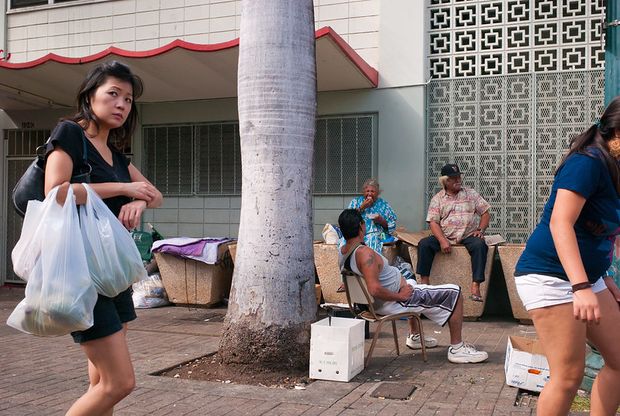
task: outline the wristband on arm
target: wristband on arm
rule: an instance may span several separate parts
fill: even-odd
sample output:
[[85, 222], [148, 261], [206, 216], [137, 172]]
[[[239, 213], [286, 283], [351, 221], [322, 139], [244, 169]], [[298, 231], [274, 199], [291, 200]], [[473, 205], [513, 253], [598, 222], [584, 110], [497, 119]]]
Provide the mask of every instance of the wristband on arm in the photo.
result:
[[572, 292], [574, 293], [580, 290], [581, 290], [593, 287], [591, 286], [593, 285], [589, 282], [583, 282], [579, 283], [572, 285]]

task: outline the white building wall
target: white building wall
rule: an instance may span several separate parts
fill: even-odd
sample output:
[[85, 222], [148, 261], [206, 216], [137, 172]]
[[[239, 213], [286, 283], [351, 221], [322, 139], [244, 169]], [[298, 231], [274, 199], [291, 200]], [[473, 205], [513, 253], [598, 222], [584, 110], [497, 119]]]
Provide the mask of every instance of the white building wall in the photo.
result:
[[[134, 51], [141, 51], [156, 48], [178, 39], [196, 43], [211, 44], [229, 41], [238, 37], [241, 11], [240, 0], [110, 0], [80, 3], [64, 3], [11, 10], [7, 17], [7, 49], [12, 54], [11, 62], [23, 62], [37, 59], [51, 52], [62, 56], [77, 57], [94, 54], [112, 46]], [[378, 65], [380, 0], [314, 0], [316, 27], [331, 26], [373, 67]]]
[[[424, 87], [414, 87], [323, 93], [318, 94], [318, 116], [368, 113], [377, 114], [376, 173], [383, 190], [382, 196], [392, 205], [398, 216], [398, 224], [412, 230], [422, 228], [425, 213], [424, 198], [424, 95]], [[166, 197], [163, 206], [155, 210], [148, 210], [143, 217], [145, 222], [151, 222], [164, 236], [237, 236], [239, 222], [240, 196], [214, 196], [210, 197]], [[141, 117], [143, 125], [229, 121], [238, 120], [236, 99], [221, 99], [217, 100], [163, 104], [146, 104], [141, 107]], [[323, 226], [327, 223], [335, 223], [340, 212], [347, 207], [354, 194], [333, 196], [314, 196], [313, 204], [314, 239], [320, 239]], [[140, 166], [139, 147], [135, 147], [135, 162]]]

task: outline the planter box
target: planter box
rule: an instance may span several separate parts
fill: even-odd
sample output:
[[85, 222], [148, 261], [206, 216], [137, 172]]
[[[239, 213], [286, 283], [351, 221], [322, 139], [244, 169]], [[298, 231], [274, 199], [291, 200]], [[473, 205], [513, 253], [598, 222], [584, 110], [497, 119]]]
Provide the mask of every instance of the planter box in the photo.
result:
[[[487, 259], [485, 269], [485, 282], [480, 285], [481, 295], [484, 302], [476, 302], [469, 299], [470, 291], [472, 280], [471, 258], [465, 246], [459, 245], [453, 245], [451, 254], [445, 254], [439, 251], [435, 256], [430, 275], [430, 284], [435, 285], [450, 283], [459, 285], [462, 289], [463, 293], [464, 309], [464, 317], [470, 319], [477, 319], [482, 315], [486, 302], [491, 275], [492, 264], [496, 246], [488, 246]], [[414, 272], [417, 266], [418, 250], [417, 246], [408, 246], [409, 253]]]
[[164, 253], [154, 253], [160, 272], [161, 278], [169, 299], [173, 304], [186, 305], [209, 306], [217, 304], [229, 295], [232, 279], [232, 268], [231, 261], [226, 259], [229, 255], [227, 244], [222, 244], [218, 249], [218, 264], [211, 265], [193, 260], [179, 257]]
[[318, 243], [313, 245], [315, 266], [319, 280], [324, 302], [329, 303], [340, 303], [347, 304], [346, 294], [343, 292], [337, 293], [337, 290], [340, 286], [342, 282], [341, 275], [338, 263], [338, 245]]
[[338, 381], [348, 381], [364, 369], [364, 320], [334, 317], [330, 319], [326, 318], [311, 325], [310, 363], [309, 368], [309, 378]]
[[[334, 244], [314, 243], [314, 255], [315, 265], [321, 288], [323, 298], [326, 303], [340, 303], [347, 304], [347, 301], [345, 292], [338, 293], [337, 290], [340, 286], [342, 282], [341, 274], [338, 261], [338, 246]], [[391, 264], [398, 253], [398, 247], [395, 243], [383, 246], [383, 254]]]
[[507, 288], [512, 311], [514, 318], [519, 320], [522, 323], [531, 324], [532, 322], [527, 311], [524, 307], [518, 294], [515, 282], [514, 273], [516, 264], [525, 247], [525, 244], [508, 244], [504, 245], [498, 246], [498, 251]]

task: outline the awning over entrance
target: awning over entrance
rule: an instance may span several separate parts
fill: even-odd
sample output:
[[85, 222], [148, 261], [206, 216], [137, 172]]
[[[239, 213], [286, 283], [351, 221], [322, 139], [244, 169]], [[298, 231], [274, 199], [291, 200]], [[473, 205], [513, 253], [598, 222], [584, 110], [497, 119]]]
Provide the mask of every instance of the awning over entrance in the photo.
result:
[[[225, 43], [207, 45], [190, 43], [180, 40], [176, 40], [162, 47], [147, 51], [129, 51], [112, 47], [93, 55], [77, 58], [71, 58], [50, 54], [33, 61], [21, 63], [0, 62], [0, 109], [19, 110], [71, 107], [78, 87], [89, 70], [98, 63], [106, 60], [117, 59], [129, 64], [145, 83], [145, 92], [139, 102], [164, 102], [236, 97], [238, 50], [239, 38]], [[329, 91], [372, 88], [378, 85], [378, 72], [363, 60], [342, 38], [329, 27], [316, 31], [316, 46], [318, 91]]]

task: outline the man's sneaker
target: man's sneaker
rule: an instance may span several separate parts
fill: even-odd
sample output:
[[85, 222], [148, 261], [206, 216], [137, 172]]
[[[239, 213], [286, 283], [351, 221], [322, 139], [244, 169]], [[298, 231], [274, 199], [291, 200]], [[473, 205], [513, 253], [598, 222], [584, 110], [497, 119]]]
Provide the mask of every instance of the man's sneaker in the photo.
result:
[[485, 361], [488, 357], [488, 353], [484, 351], [478, 351], [472, 344], [463, 343], [461, 347], [456, 349], [452, 347], [449, 347], [448, 352], [448, 360], [453, 363], [477, 363]]
[[[421, 349], [422, 347], [419, 334], [409, 334], [406, 340], [406, 345], [411, 349]], [[437, 347], [438, 343], [437, 339], [433, 338], [434, 337], [425, 336], [424, 341], [425, 339], [425, 344], [426, 348], [432, 348]]]

